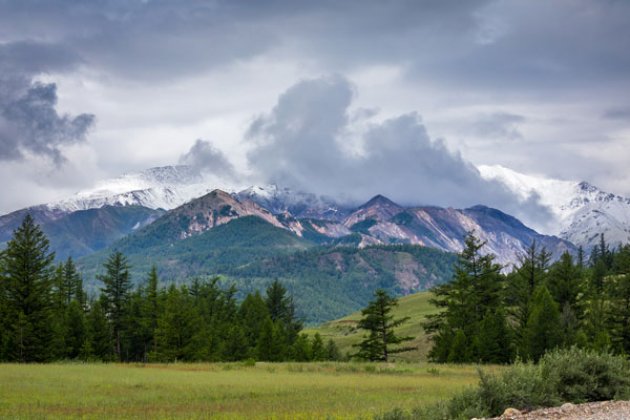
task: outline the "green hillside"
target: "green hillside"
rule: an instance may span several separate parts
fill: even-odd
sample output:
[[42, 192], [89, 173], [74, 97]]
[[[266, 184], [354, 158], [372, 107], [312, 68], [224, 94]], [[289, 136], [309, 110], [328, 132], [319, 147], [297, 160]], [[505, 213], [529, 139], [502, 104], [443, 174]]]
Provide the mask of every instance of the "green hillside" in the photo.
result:
[[[398, 307], [394, 309], [393, 313], [396, 318], [407, 316], [411, 318], [396, 330], [397, 334], [416, 337], [409, 345], [418, 347], [418, 350], [399, 354], [394, 357], [395, 360], [416, 361], [425, 361], [430, 345], [422, 327], [422, 323], [426, 315], [436, 313], [437, 309], [428, 302], [432, 294], [428, 292], [421, 292], [400, 298]], [[343, 354], [355, 352], [357, 350], [351, 346], [360, 342], [365, 331], [356, 328], [358, 321], [361, 317], [361, 312], [357, 311], [345, 317], [332, 321], [327, 322], [317, 327], [305, 331], [311, 335], [317, 332], [326, 340], [333, 339]]]
[[[403, 295], [427, 289], [450, 278], [456, 256], [436, 250], [410, 245], [368, 247], [361, 249], [339, 246], [322, 246], [298, 237], [284, 229], [278, 228], [256, 217], [242, 217], [200, 234], [174, 243], [150, 239], [162, 236], [155, 226], [131, 235], [116, 243], [113, 248], [127, 255], [132, 266], [131, 275], [135, 283], [143, 282], [152, 265], [157, 265], [162, 283], [187, 283], [195, 277], [222, 275], [224, 285], [236, 285], [239, 299], [249, 292], [262, 291], [275, 279], [281, 280], [293, 295], [298, 314], [307, 324], [315, 324], [340, 317], [364, 306], [370, 299], [374, 290], [382, 288], [395, 295]], [[94, 280], [110, 250], [80, 259], [79, 264], [89, 287], [100, 287]]]

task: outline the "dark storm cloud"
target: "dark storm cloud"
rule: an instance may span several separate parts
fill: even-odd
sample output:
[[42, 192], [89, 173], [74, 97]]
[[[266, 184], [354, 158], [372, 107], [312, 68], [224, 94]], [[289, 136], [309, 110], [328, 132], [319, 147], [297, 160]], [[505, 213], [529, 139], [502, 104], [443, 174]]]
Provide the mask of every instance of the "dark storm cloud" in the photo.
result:
[[61, 47], [54, 45], [30, 42], [0, 43], [0, 160], [22, 160], [25, 153], [48, 157], [58, 166], [65, 160], [59, 147], [83, 141], [94, 120], [94, 116], [89, 114], [81, 114], [77, 116], [59, 115], [56, 109], [57, 101], [57, 84], [32, 82], [36, 75], [50, 71], [66, 71], [72, 69], [79, 60], [76, 55]]
[[[367, 128], [359, 134], [363, 152], [357, 153], [348, 150], [347, 142], [351, 141], [355, 128], [349, 117], [349, 109], [354, 93], [352, 85], [343, 77], [333, 76], [298, 83], [282, 94], [270, 114], [259, 118], [250, 126], [249, 139], [257, 145], [249, 154], [250, 165], [268, 182], [358, 201], [366, 200], [377, 194], [384, 194], [403, 204], [428, 204], [465, 207], [480, 203], [497, 207], [517, 215], [523, 215], [518, 199], [497, 184], [482, 179], [476, 168], [459, 154], [449, 151], [442, 141], [431, 139], [419, 115], [414, 113], [399, 116], [376, 123], [368, 123]], [[536, 212], [542, 220], [549, 216], [549, 212], [532, 201], [527, 208], [538, 207]]]
[[188, 152], [182, 155], [179, 159], [179, 164], [189, 165], [202, 172], [208, 172], [229, 179], [234, 179], [236, 175], [236, 170], [222, 152], [214, 147], [209, 141], [198, 139]]
[[65, 115], [58, 115], [55, 109], [57, 101], [56, 84], [35, 83], [21, 96], [7, 102], [0, 106], [0, 160], [10, 160], [21, 159], [24, 152], [50, 157], [58, 166], [65, 160], [59, 148], [61, 146], [83, 141], [88, 130], [93, 123], [94, 116], [87, 114], [72, 117]]
[[45, 2], [26, 0], [0, 3], [0, 39], [50, 39], [65, 45], [92, 65], [131, 78], [174, 78], [270, 53], [293, 60], [314, 60], [329, 70], [345, 72], [364, 65], [391, 64], [405, 67], [410, 80], [431, 77], [434, 83], [441, 82], [449, 85], [537, 94], [531, 91], [532, 86], [548, 89], [586, 85], [589, 89], [624, 82], [627, 86], [630, 63], [627, 47], [630, 43], [630, 27], [627, 23], [630, 2], [581, 0], [549, 2], [479, 0], [461, 1], [312, 1], [171, 1], [53, 0]]

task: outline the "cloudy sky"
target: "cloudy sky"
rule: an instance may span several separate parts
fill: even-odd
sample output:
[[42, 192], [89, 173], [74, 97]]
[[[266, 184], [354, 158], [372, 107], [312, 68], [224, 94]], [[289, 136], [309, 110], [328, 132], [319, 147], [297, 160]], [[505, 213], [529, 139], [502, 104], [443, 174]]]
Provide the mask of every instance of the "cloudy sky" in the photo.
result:
[[272, 182], [357, 199], [379, 192], [405, 203], [465, 206], [483, 202], [516, 213], [509, 194], [479, 177], [474, 165], [500, 164], [522, 172], [566, 179], [587, 180], [608, 191], [630, 195], [630, 2], [626, 0], [497, 0], [321, 1], [48, 0], [0, 0], [0, 174], [2, 178], [1, 213], [67, 196], [104, 178], [154, 166], [187, 163], [241, 182]]

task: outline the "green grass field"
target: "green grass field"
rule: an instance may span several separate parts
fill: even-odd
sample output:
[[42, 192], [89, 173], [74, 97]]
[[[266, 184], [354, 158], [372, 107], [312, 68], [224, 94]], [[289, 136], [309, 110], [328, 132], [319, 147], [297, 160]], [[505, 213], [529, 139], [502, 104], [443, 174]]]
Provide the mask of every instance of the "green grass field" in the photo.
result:
[[[394, 359], [413, 362], [424, 361], [431, 346], [421, 326], [427, 314], [433, 314], [437, 312], [436, 308], [428, 302], [432, 294], [423, 292], [400, 298], [399, 304], [393, 311], [395, 318], [410, 317], [408, 321], [395, 330], [398, 335], [415, 337], [414, 341], [404, 344], [408, 346], [415, 346], [417, 350], [396, 355]], [[362, 315], [359, 311], [340, 319], [325, 323], [318, 327], [310, 328], [304, 331], [310, 335], [319, 332], [326, 342], [330, 337], [335, 341], [342, 354], [357, 352], [351, 345], [359, 343], [366, 332], [357, 328], [357, 324]]]
[[0, 418], [215, 418], [370, 418], [374, 415], [397, 407], [410, 408], [447, 398], [458, 390], [477, 381], [475, 366], [454, 366], [419, 364], [308, 363], [258, 364], [251, 366], [234, 363], [230, 364], [191, 364], [143, 365], [98, 364], [0, 365]]

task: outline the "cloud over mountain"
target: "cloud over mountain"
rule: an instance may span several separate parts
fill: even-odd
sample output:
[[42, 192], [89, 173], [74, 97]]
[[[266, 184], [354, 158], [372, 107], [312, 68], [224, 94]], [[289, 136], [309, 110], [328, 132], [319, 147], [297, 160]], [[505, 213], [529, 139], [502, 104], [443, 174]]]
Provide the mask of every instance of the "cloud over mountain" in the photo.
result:
[[[384, 194], [401, 203], [426, 204], [464, 207], [482, 203], [522, 216], [524, 208], [517, 198], [497, 182], [484, 180], [475, 167], [457, 152], [450, 151], [442, 140], [431, 138], [418, 113], [409, 113], [378, 121], [373, 113], [354, 113], [351, 108], [355, 90], [348, 80], [340, 76], [329, 76], [299, 82], [281, 95], [271, 112], [256, 119], [249, 128], [248, 139], [256, 145], [249, 154], [249, 161], [253, 170], [266, 181], [327, 195], [358, 201], [362, 201], [376, 194]], [[534, 201], [527, 205], [534, 208], [541, 219], [548, 217], [548, 211]]]

